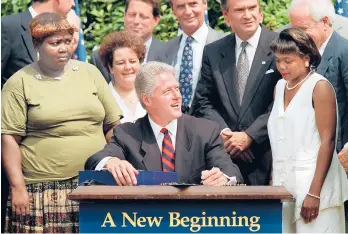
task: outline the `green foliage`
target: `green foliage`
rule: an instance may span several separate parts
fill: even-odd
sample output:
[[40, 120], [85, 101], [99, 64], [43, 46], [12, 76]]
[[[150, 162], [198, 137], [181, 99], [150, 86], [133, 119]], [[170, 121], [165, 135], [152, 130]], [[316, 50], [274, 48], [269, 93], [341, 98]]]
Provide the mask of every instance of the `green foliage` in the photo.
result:
[[[80, 2], [81, 20], [84, 33], [85, 45], [89, 55], [101, 42], [106, 35], [111, 32], [123, 29], [124, 4], [124, 0], [79, 0]], [[264, 16], [264, 24], [272, 30], [280, 27], [288, 23], [288, 19], [287, 8], [291, 0], [260, 0]], [[161, 19], [159, 25], [155, 28], [154, 33], [159, 40], [166, 41], [177, 36], [178, 24], [175, 17], [172, 12], [167, 0], [162, 0], [161, 13]], [[225, 24], [221, 11], [220, 0], [208, 0], [208, 9], [210, 26], [218, 30], [228, 32], [229, 30]], [[4, 16], [24, 11], [30, 4], [30, 0], [1, 0], [1, 15]]]
[[291, 0], [265, 0], [260, 2], [262, 10], [263, 10], [264, 19], [263, 23], [271, 30], [274, 30], [288, 23], [289, 23], [288, 12], [288, 7], [291, 2]]

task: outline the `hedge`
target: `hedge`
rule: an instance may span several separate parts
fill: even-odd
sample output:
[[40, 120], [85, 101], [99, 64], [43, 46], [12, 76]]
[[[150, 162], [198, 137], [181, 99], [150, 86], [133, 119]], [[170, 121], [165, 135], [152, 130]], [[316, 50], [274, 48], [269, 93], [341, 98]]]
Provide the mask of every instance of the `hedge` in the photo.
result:
[[[109, 32], [123, 29], [124, 0], [79, 0], [81, 14], [81, 18], [87, 52], [90, 55], [94, 48], [100, 44], [102, 40]], [[288, 19], [287, 8], [291, 1], [292, 0], [262, 0], [260, 1], [264, 16], [264, 23], [269, 29], [273, 30], [282, 26], [288, 23]], [[166, 41], [177, 36], [178, 24], [171, 10], [167, 0], [162, 0], [161, 11], [161, 19], [159, 25], [155, 28], [154, 33], [159, 40]], [[220, 0], [208, 0], [208, 13], [210, 26], [218, 30], [227, 32], [229, 31], [224, 22], [221, 11]], [[1, 16], [5, 16], [23, 11], [30, 5], [30, 0], [1, 0]]]

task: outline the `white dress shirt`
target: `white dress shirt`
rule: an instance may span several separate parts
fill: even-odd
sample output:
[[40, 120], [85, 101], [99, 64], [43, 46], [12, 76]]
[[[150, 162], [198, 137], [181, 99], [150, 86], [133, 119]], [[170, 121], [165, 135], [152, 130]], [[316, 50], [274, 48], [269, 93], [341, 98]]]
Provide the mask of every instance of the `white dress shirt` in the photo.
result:
[[28, 9], [32, 17], [33, 18], [37, 16], [38, 15], [36, 11], [34, 10], [32, 6], [31, 5]]
[[[259, 41], [261, 34], [261, 27], [259, 26], [257, 30], [252, 37], [247, 40], [248, 44], [245, 49], [246, 49], [246, 51], [249, 63], [249, 71], [250, 71], [254, 58]], [[241, 40], [235, 33], [236, 40], [235, 49], [236, 67], [237, 65], [239, 56], [242, 50], [241, 43], [242, 45], [243, 40]]]
[[[148, 116], [150, 124], [151, 127], [157, 142], [160, 152], [162, 152], [162, 143], [164, 138], [164, 134], [160, 132], [162, 128], [162, 127], [158, 125]], [[175, 146], [177, 130], [177, 119], [176, 119], [172, 121], [164, 128], [167, 128], [173, 145], [174, 150], [175, 150]], [[110, 156], [103, 158], [97, 165], [95, 169], [96, 170], [98, 171], [103, 170], [106, 163], [110, 158], [113, 158]]]
[[145, 57], [143, 63], [146, 63], [147, 61], [148, 54], [152, 41], [152, 37], [150, 37], [144, 44], [146, 48], [146, 50]]
[[[190, 101], [190, 105], [191, 105], [199, 77], [201, 69], [203, 52], [206, 42], [208, 34], [208, 27], [204, 22], [201, 27], [192, 35], [191, 35], [194, 40], [192, 41], [193, 59], [193, 80], [192, 91], [193, 91], [191, 100]], [[175, 66], [176, 76], [177, 80], [179, 80], [181, 62], [182, 60], [182, 56], [186, 41], [186, 39], [189, 37], [184, 31], [180, 42], [179, 49], [177, 55], [177, 62]]]
[[[149, 121], [158, 145], [160, 152], [162, 152], [162, 143], [164, 138], [164, 134], [160, 132], [163, 127], [162, 127], [157, 124], [152, 120], [150, 116], [147, 117], [149, 117]], [[177, 133], [177, 119], [176, 119], [172, 121], [169, 124], [163, 128], [165, 128], [168, 130], [172, 143], [174, 150], [175, 150], [176, 137]]]
[[332, 32], [325, 42], [322, 44], [319, 50], [319, 52], [321, 55], [322, 56], [330, 39], [333, 33], [334, 32]]
[[112, 93], [118, 104], [123, 114], [123, 118], [119, 121], [122, 123], [129, 122], [135, 122], [137, 119], [142, 117], [146, 115], [146, 111], [141, 105], [139, 101], [138, 104], [136, 108], [135, 114], [132, 114], [132, 113], [127, 106], [121, 97], [114, 88], [112, 82], [110, 82], [109, 85], [110, 88]]

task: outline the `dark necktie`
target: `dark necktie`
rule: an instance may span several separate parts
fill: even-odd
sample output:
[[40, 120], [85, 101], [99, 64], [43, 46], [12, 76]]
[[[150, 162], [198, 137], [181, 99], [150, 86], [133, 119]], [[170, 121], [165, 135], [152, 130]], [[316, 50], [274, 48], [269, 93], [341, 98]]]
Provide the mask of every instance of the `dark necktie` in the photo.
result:
[[174, 172], [175, 170], [175, 152], [169, 133], [167, 129], [166, 128], [162, 128], [160, 132], [164, 134], [164, 138], [162, 144], [162, 155], [161, 159], [162, 163], [162, 170], [165, 172]]
[[249, 74], [249, 62], [248, 57], [246, 51], [246, 47], [248, 44], [248, 42], [247, 41], [243, 41], [241, 44], [242, 49], [240, 54], [239, 55], [237, 65], [237, 75], [238, 83], [239, 99], [240, 105], [241, 105], [243, 98], [247, 81]]
[[193, 38], [189, 36], [186, 40], [184, 49], [183, 50], [182, 58], [180, 68], [180, 72], [179, 79], [180, 89], [182, 96], [182, 105], [184, 106], [188, 106], [192, 97], [193, 89], [192, 91], [193, 81], [193, 52], [192, 45]]

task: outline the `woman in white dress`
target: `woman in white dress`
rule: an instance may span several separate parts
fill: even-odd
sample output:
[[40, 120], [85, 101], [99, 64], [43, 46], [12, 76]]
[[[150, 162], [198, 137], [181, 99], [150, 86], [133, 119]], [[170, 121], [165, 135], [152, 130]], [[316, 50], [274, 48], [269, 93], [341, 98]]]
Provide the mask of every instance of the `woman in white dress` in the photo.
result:
[[270, 45], [276, 56], [277, 68], [284, 78], [277, 83], [275, 90], [275, 99], [268, 123], [268, 129], [273, 158], [272, 185], [277, 186], [285, 186], [297, 201], [283, 203], [283, 232], [294, 232], [337, 233], [345, 231], [344, 212], [344, 201], [348, 199], [348, 183], [346, 174], [339, 162], [335, 148], [336, 142], [337, 114], [336, 107], [336, 100], [334, 90], [330, 83], [323, 77], [314, 71], [320, 62], [321, 56], [313, 40], [303, 31], [296, 29], [286, 29], [280, 33], [279, 37]]
[[144, 116], [146, 112], [141, 105], [135, 91], [134, 84], [136, 73], [139, 69], [141, 63], [144, 59], [146, 50], [145, 45], [137, 38], [124, 31], [114, 32], [107, 35], [103, 41], [99, 49], [99, 55], [105, 67], [107, 67], [115, 78], [108, 84], [119, 106], [123, 113], [123, 118], [121, 119], [121, 123], [130, 122], [134, 122], [139, 118]]

